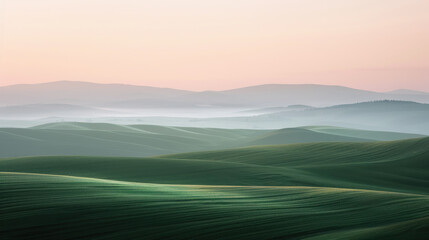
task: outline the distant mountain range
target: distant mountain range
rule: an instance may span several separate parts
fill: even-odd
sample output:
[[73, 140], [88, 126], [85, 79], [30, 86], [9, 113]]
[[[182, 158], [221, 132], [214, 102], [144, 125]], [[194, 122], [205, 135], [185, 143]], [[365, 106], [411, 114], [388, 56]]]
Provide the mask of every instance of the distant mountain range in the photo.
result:
[[[102, 112], [98, 109], [72, 106], [66, 105], [31, 105], [16, 107], [6, 107], [0, 108], [0, 127], [26, 127], [55, 122], [73, 121], [86, 122], [95, 122], [121, 124], [145, 124], [171, 126], [240, 129], [276, 129], [306, 126], [334, 126], [372, 130], [402, 132], [429, 135], [429, 104], [403, 101], [389, 101], [385, 100], [359, 103], [338, 105], [318, 108], [305, 106], [269, 108], [258, 108], [253, 111], [238, 112], [240, 116], [218, 117], [209, 116], [210, 110], [200, 109], [196, 112], [201, 112], [207, 117], [166, 117], [161, 114], [169, 112], [168, 108], [158, 116], [102, 116], [113, 112]], [[63, 113], [63, 117], [54, 114]], [[38, 118], [43, 113], [47, 116]], [[35, 118], [28, 118], [29, 114]], [[45, 110], [43, 106], [49, 106]], [[178, 112], [183, 111], [176, 108]]]
[[0, 127], [9, 127], [32, 126], [45, 123], [63, 121], [100, 122], [122, 124], [146, 124], [176, 126], [260, 129], [278, 129], [305, 126], [324, 125], [372, 130], [404, 132], [420, 134], [429, 134], [429, 98], [429, 93], [403, 89], [387, 93], [359, 90], [345, 87], [307, 84], [301, 85], [283, 85], [277, 84], [254, 86], [223, 91], [214, 91], [196, 92], [172, 89], [115, 84], [103, 84], [64, 81], [40, 84], [0, 87]]
[[141, 86], [136, 86], [120, 84], [100, 84], [85, 82], [63, 81], [55, 82], [37, 84], [24, 84], [0, 87], [0, 105], [15, 105], [38, 104], [66, 104], [90, 106], [102, 106], [109, 103], [133, 100], [150, 99], [160, 99], [169, 98], [190, 93], [189, 91], [161, 88]]
[[429, 134], [429, 104], [401, 101], [386, 101], [378, 101], [339, 105], [321, 108], [312, 108], [303, 110], [291, 111], [284, 111], [248, 117], [242, 117], [207, 119], [193, 120], [193, 126], [198, 126], [227, 127], [234, 128], [238, 127], [245, 128], [277, 128], [293, 127], [309, 125], [324, 125], [375, 130], [405, 132], [421, 134]]
[[[231, 117], [189, 118], [167, 117], [153, 117], [97, 118], [92, 121], [122, 124], [150, 124], [174, 126], [203, 127], [253, 129], [272, 129], [291, 128], [293, 127], [323, 125], [372, 130], [384, 131], [405, 132], [419, 134], [429, 134], [429, 104], [401, 101], [389, 101], [376, 101], [351, 104], [347, 104], [318, 108], [308, 108], [293, 110], [286, 108], [269, 108], [266, 113], [261, 114], [258, 112], [253, 116]], [[69, 121], [74, 119], [63, 119]], [[15, 126], [10, 124], [6, 126]]]
[[429, 92], [420, 91], [405, 89], [399, 89], [392, 91], [386, 93], [393, 94], [398, 94], [415, 95], [427, 95], [428, 93]]
[[407, 90], [399, 90], [385, 93], [355, 89], [339, 86], [304, 84], [274, 84], [254, 86], [222, 91], [209, 91], [197, 92], [173, 89], [119, 84], [100, 84], [85, 82], [61, 81], [57, 82], [0, 87], [0, 106], [39, 104], [63, 104], [80, 105], [88, 107], [121, 108], [179, 108], [236, 107], [250, 108], [283, 107], [291, 105], [308, 105], [318, 107], [378, 100], [393, 100], [412, 101], [424, 103], [429, 103], [429, 93]]

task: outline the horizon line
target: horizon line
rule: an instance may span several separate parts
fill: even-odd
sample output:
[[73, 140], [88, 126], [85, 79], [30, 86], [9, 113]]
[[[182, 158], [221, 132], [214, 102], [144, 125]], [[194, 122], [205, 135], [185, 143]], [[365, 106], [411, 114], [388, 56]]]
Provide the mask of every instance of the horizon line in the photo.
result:
[[104, 83], [88, 81], [70, 80], [59, 80], [55, 81], [51, 81], [36, 83], [23, 83], [4, 85], [0, 85], [0, 88], [6, 87], [21, 86], [38, 85], [60, 83], [79, 83], [101, 85], [118, 85], [140, 87], [144, 87], [164, 89], [168, 89], [184, 91], [193, 92], [219, 92], [239, 89], [262, 86], [279, 85], [285, 86], [288, 85], [299, 85], [308, 86], [312, 85], [317, 86], [322, 86], [341, 87], [358, 90], [371, 92], [384, 93], [388, 93], [401, 90], [413, 91], [423, 93], [429, 94], [429, 91], [424, 91], [415, 89], [407, 88], [400, 88], [388, 91], [378, 91], [359, 88], [351, 87], [345, 85], [331, 84], [304, 83], [268, 83], [242, 86], [234, 88], [230, 88], [218, 90], [209, 89], [201, 90], [193, 90], [176, 88], [159, 86], [147, 85], [140, 85], [129, 83], [111, 82], [113, 83]]

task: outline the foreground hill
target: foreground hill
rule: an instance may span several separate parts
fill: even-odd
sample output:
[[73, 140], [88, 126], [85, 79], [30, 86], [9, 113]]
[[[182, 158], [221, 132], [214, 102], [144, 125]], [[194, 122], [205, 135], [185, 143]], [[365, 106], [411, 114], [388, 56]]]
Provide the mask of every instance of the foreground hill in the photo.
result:
[[234, 129], [176, 127], [145, 125], [120, 125], [100, 123], [59, 122], [28, 128], [0, 128], [0, 157], [35, 156], [62, 155], [111, 156], [139, 157], [164, 154], [197, 151], [222, 149], [245, 146], [310, 142], [337, 142], [348, 141], [357, 142], [381, 140], [393, 140], [419, 137], [423, 135], [411, 134], [367, 131], [362, 130], [344, 129], [329, 127], [313, 127], [276, 130], [256, 130]]
[[7, 239], [59, 239], [113, 239], [200, 239], [388, 239], [427, 239], [429, 219], [429, 200], [427, 196], [386, 192], [328, 188], [288, 187], [281, 188], [271, 187], [250, 187], [167, 185], [108, 181], [98, 179], [45, 175], [0, 173], [3, 180], [0, 184], [2, 195], [0, 202], [2, 216], [0, 234]]
[[425, 239], [429, 233], [429, 138], [416, 139], [387, 142], [343, 143], [315, 143], [253, 147], [218, 151], [161, 156], [153, 158], [51, 157], [0, 159], [1, 178], [0, 187], [2, 194], [0, 201], [0, 234], [7, 239], [68, 239], [135, 239], [143, 236], [148, 239]]

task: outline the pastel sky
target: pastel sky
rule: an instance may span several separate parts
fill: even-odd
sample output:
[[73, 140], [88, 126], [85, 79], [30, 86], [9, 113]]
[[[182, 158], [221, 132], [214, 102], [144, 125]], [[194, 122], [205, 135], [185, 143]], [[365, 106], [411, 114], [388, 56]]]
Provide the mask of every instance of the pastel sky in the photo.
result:
[[379, 91], [386, 91], [401, 88], [429, 91], [429, 0], [164, 0], [0, 0], [0, 85], [68, 80], [107, 83], [122, 83], [194, 90], [219, 90], [258, 84], [279, 83], [301, 83], [332, 84]]

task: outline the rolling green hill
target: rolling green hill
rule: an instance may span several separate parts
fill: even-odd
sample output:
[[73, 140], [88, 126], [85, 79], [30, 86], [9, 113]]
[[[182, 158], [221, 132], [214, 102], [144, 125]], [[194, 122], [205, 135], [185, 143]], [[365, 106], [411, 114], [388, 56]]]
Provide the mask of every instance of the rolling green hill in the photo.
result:
[[112, 239], [135, 239], [143, 236], [147, 239], [362, 239], [425, 239], [429, 231], [429, 138], [387, 142], [347, 143], [315, 143], [252, 147], [220, 151], [180, 154], [146, 158], [64, 157], [37, 157], [0, 159], [1, 220], [0, 234], [8, 239], [55, 239]]
[[86, 157], [33, 157], [0, 159], [0, 190], [2, 194], [0, 201], [0, 235], [9, 239], [62, 239], [134, 239], [142, 237], [146, 239], [426, 239], [429, 229], [429, 138], [414, 139], [388, 142], [332, 143], [314, 143], [250, 147], [228, 150], [168, 155], [150, 158]]
[[353, 143], [315, 143], [251, 147], [218, 151], [189, 153], [146, 158], [102, 157], [80, 157], [76, 156], [62, 157], [32, 157], [4, 159], [0, 160], [0, 171], [11, 172], [23, 172], [98, 178], [123, 181], [175, 184], [220, 185], [298, 186], [302, 186], [355, 188], [388, 191], [396, 191], [421, 194], [425, 192], [429, 184], [427, 177], [429, 161], [429, 138], [416, 139], [387, 142]]
[[[429, 138], [414, 139], [388, 142], [356, 143], [315, 143], [272, 146], [262, 146], [221, 151], [180, 154], [160, 157], [162, 158], [194, 160], [206, 160], [233, 163], [248, 164], [267, 167], [274, 167], [278, 169], [287, 169], [286, 174], [291, 174], [285, 179], [298, 181], [307, 186], [339, 186], [349, 188], [358, 188], [393, 191], [401, 191], [418, 193], [427, 192], [429, 181], [427, 177], [429, 173]], [[292, 176], [296, 171], [301, 171], [306, 174]]]
[[262, 145], [285, 144], [299, 143], [318, 142], [360, 142], [373, 141], [372, 139], [368, 139], [338, 135], [334, 134], [315, 131], [313, 129], [297, 128], [287, 128], [271, 132], [260, 137], [250, 142], [253, 145]]
[[428, 233], [429, 217], [429, 198], [425, 195], [317, 187], [251, 187], [172, 185], [137, 183], [50, 175], [0, 173], [3, 180], [0, 184], [2, 195], [0, 199], [1, 224], [0, 233], [3, 239], [172, 239], [353, 239], [411, 239], [425, 239]]
[[[357, 138], [362, 138], [380, 141], [395, 140], [399, 140], [404, 139], [403, 133], [394, 132], [378, 131], [370, 131], [359, 129], [354, 129], [337, 127], [325, 126], [310, 126], [304, 128], [315, 132], [326, 133], [341, 136]], [[414, 134], [409, 134], [409, 138], [415, 138], [422, 137], [422, 135]]]
[[263, 131], [251, 130], [200, 129], [194, 128], [183, 128], [143, 125], [137, 126], [130, 126], [101, 123], [53, 123], [30, 128], [6, 128], [0, 129], [0, 157], [29, 156], [66, 155], [111, 156], [131, 156], [138, 157], [163, 154], [195, 151], [210, 150], [241, 146], [241, 141], [263, 134]]
[[0, 157], [42, 156], [65, 155], [108, 156], [140, 157], [156, 155], [230, 148], [255, 145], [279, 144], [309, 142], [336, 142], [351, 141], [356, 142], [382, 140], [392, 140], [421, 137], [422, 135], [412, 134], [370, 131], [351, 129], [343, 129], [331, 127], [311, 127], [274, 130], [259, 130], [204, 128], [176, 127], [148, 125], [119, 125], [102, 123], [59, 122], [28, 128], [0, 128]]
[[[265, 132], [242, 130], [182, 128], [143, 125], [125, 126], [106, 124], [89, 124], [63, 123], [41, 126], [31, 129], [16, 129], [13, 136], [18, 140], [45, 141], [40, 139], [53, 133], [58, 134], [57, 141], [64, 143], [63, 134], [86, 136], [90, 139], [108, 139], [108, 136], [123, 136], [123, 139], [168, 136], [172, 139], [170, 148], [177, 146], [176, 140], [185, 145], [184, 138], [197, 143], [200, 136], [227, 144], [227, 140], [239, 138], [249, 144], [258, 140], [260, 144], [293, 139], [323, 140], [327, 142], [255, 146], [213, 151], [183, 153], [153, 157], [49, 156], [10, 158], [0, 159], [0, 239], [80, 239], [84, 240], [101, 239], [350, 239], [427, 239], [429, 232], [429, 137], [392, 141], [374, 141], [383, 137], [400, 138], [401, 134], [353, 130], [330, 127], [310, 127], [276, 130]], [[329, 142], [331, 136], [337, 136], [344, 141], [352, 139], [356, 142]], [[119, 145], [108, 145], [114, 151]], [[88, 140], [85, 144], [91, 145], [92, 140]]]

